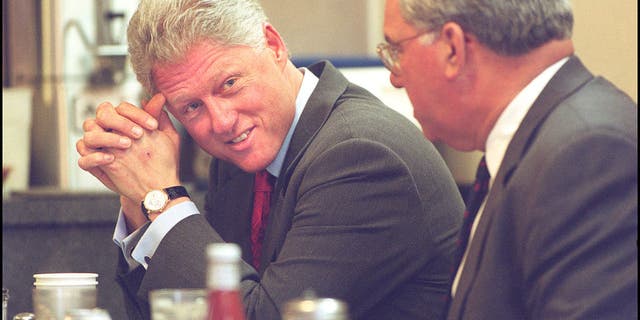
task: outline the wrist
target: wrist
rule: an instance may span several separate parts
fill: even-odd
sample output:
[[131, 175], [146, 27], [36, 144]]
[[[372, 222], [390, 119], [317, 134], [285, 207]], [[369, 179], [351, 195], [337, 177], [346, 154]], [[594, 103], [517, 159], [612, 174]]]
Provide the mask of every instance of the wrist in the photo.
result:
[[177, 198], [168, 201], [167, 205], [165, 207], [162, 211], [154, 213], [150, 213], [146, 215], [148, 219], [149, 220], [153, 222], [156, 218], [157, 218], [163, 213], [167, 211], [172, 207], [178, 204], [185, 202], [190, 201], [190, 197], [188, 196], [185, 196]]
[[122, 212], [126, 222], [127, 230], [130, 233], [136, 230], [144, 225], [148, 221], [146, 217], [141, 213], [139, 202], [131, 199], [125, 196], [120, 196], [120, 203], [122, 208]]

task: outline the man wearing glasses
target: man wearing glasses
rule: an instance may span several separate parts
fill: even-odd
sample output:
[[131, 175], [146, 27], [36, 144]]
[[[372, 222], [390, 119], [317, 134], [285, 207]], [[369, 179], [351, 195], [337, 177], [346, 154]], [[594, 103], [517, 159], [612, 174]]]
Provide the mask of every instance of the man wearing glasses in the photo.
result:
[[637, 151], [637, 105], [626, 95], [602, 77], [593, 76], [574, 54], [571, 38], [573, 14], [568, 0], [539, 0], [517, 1], [494, 0], [386, 0], [384, 31], [387, 42], [378, 46], [378, 53], [391, 74], [390, 79], [393, 86], [405, 88], [414, 107], [414, 113], [428, 139], [443, 142], [462, 151], [479, 150], [485, 154], [478, 168], [477, 186], [468, 201], [452, 276], [453, 281], [448, 319], [638, 319], [637, 247], [638, 191]]

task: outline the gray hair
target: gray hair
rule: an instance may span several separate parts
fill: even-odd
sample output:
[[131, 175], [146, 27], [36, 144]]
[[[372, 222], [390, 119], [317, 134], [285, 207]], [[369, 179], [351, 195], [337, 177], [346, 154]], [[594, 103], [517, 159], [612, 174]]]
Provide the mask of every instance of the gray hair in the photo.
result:
[[141, 0], [137, 10], [131, 18], [127, 31], [128, 46], [132, 67], [138, 80], [149, 93], [155, 92], [151, 71], [155, 63], [178, 62], [196, 42], [204, 40], [212, 40], [224, 46], [242, 45], [260, 49], [265, 47], [265, 39], [263, 31], [263, 26], [268, 20], [263, 10], [257, 0]]
[[460, 25], [464, 31], [475, 35], [480, 43], [488, 47], [495, 52], [504, 55], [517, 56], [528, 52], [554, 39], [567, 39], [571, 37], [573, 22], [573, 14], [569, 0], [400, 0], [400, 9], [404, 19], [415, 27], [421, 29], [438, 31], [446, 22], [454, 22]]

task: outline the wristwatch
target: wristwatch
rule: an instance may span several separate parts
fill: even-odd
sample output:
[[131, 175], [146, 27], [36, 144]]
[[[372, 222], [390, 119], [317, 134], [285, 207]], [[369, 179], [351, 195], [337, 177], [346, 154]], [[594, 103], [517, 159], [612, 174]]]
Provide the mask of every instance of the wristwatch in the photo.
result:
[[181, 186], [174, 186], [158, 190], [151, 190], [145, 195], [144, 199], [141, 203], [141, 208], [146, 217], [149, 218], [148, 215], [154, 213], [158, 213], [162, 212], [165, 208], [169, 201], [183, 196], [190, 197], [185, 187]]

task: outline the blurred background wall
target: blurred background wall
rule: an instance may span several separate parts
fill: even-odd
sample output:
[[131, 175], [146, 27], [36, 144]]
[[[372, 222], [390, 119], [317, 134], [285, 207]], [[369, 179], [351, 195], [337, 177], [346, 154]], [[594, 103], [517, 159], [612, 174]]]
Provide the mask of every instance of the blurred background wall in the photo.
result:
[[[92, 177], [77, 168], [75, 144], [80, 135], [81, 120], [92, 113], [96, 103], [103, 98], [112, 100], [125, 99], [136, 100], [140, 90], [126, 65], [119, 65], [123, 60], [117, 57], [119, 50], [99, 54], [97, 48], [102, 45], [121, 45], [126, 43], [123, 37], [124, 27], [135, 7], [136, 0], [3, 0], [3, 89], [28, 88], [32, 93], [31, 129], [26, 137], [29, 162], [26, 187], [51, 187], [69, 190], [103, 188]], [[294, 59], [354, 57], [361, 60], [376, 61], [375, 45], [382, 40], [382, 31], [384, 0], [261, 0], [264, 8], [290, 48]], [[577, 53], [594, 73], [604, 75], [637, 101], [637, 2], [629, 0], [600, 1], [596, 0], [573, 1], [575, 13], [574, 39]], [[365, 81], [364, 86], [389, 97], [387, 101], [410, 117], [411, 107], [402, 91], [391, 88], [384, 70], [379, 64], [367, 70], [376, 72], [364, 76], [360, 69], [352, 71], [345, 65], [345, 73], [355, 81]], [[457, 180], [465, 184], [473, 174], [477, 153], [461, 153], [439, 146]], [[112, 75], [112, 84], [100, 87], [91, 82], [103, 74], [105, 56], [114, 63], [111, 71], [124, 72]], [[3, 103], [3, 113], [22, 107], [14, 103]]]

